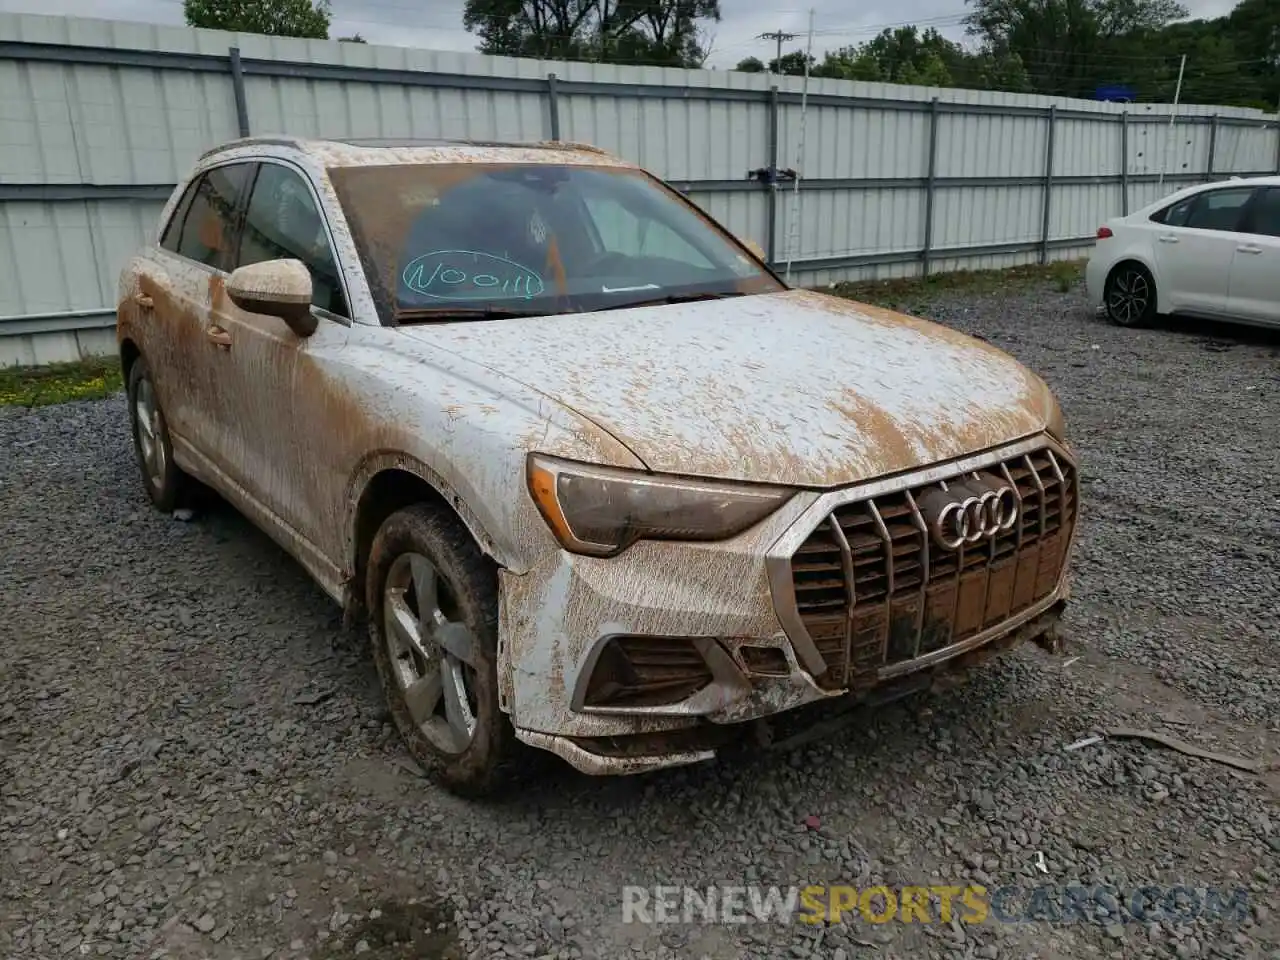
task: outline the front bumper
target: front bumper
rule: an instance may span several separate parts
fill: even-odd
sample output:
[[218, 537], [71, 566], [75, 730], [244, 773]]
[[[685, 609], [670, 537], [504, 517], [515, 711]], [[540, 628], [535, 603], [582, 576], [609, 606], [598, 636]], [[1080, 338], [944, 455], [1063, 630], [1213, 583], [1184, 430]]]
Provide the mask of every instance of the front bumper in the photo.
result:
[[[1037, 437], [984, 454], [895, 478], [822, 493], [803, 492], [774, 515], [735, 539], [716, 544], [642, 542], [607, 561], [559, 552], [524, 576], [502, 573], [499, 667], [500, 701], [521, 740], [556, 753], [585, 773], [632, 773], [704, 760], [763, 721], [810, 705], [871, 698], [905, 678], [921, 679], [976, 653], [1026, 639], [1047, 641], [1068, 592], [1067, 560], [1074, 531], [1074, 485], [1061, 503], [1063, 527], [1043, 561], [1030, 557], [1031, 579], [1040, 584], [1028, 599], [1023, 554], [993, 560], [979, 571], [957, 561], [951, 615], [956, 624], [966, 620], [964, 597], [980, 596], [976, 622], [941, 639], [921, 628], [949, 584], [929, 572], [928, 550], [917, 604], [910, 590], [893, 589], [892, 559], [880, 618], [871, 602], [855, 600], [828, 616], [812, 601], [832, 595], [792, 562], [800, 550], [809, 551], [839, 511], [889, 499], [911, 489], [1034, 456], [1075, 473], [1067, 453], [1047, 437]], [[866, 556], [845, 548], [842, 560], [850, 583], [859, 584]], [[914, 643], [901, 644], [902, 627], [915, 620]], [[886, 558], [903, 553], [886, 529]], [[611, 682], [610, 676], [646, 677], [647, 684]], [[977, 589], [966, 586], [976, 570], [984, 579]]]

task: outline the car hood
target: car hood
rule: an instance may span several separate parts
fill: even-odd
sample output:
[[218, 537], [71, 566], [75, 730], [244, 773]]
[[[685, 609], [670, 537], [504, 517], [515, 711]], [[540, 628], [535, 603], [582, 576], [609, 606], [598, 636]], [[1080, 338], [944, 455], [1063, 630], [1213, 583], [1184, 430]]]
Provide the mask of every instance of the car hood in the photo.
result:
[[793, 290], [772, 294], [563, 316], [399, 327], [399, 331], [433, 349], [449, 351], [536, 390], [610, 432], [653, 471], [815, 487], [847, 484], [969, 454], [1045, 429], [1054, 403], [1045, 383], [1006, 354], [984, 342], [930, 322], [825, 294]]

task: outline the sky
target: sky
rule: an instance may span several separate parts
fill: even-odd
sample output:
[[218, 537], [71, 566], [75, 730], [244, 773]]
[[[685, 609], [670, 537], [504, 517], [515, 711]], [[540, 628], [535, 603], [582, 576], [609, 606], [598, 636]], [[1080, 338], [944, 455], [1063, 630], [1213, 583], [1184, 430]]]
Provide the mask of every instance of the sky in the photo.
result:
[[[334, 16], [329, 34], [334, 38], [358, 33], [371, 43], [461, 51], [474, 51], [477, 39], [461, 28], [462, 0], [331, 0]], [[933, 27], [956, 41], [965, 37], [960, 21], [967, 10], [963, 0], [875, 0], [855, 6], [844, 0], [813, 0], [814, 52], [869, 40], [887, 26], [911, 23]], [[712, 54], [707, 65], [724, 69], [751, 55], [767, 61], [774, 53], [774, 42], [757, 39], [760, 33], [781, 30], [799, 35], [783, 49], [797, 49], [806, 43], [811, 8], [802, 6], [761, 9], [764, 5], [746, 0], [720, 0], [722, 20], [710, 26]], [[182, 25], [182, 0], [0, 0], [0, 11], [72, 15]], [[1215, 17], [1230, 11], [1236, 0], [1182, 0], [1194, 17]]]

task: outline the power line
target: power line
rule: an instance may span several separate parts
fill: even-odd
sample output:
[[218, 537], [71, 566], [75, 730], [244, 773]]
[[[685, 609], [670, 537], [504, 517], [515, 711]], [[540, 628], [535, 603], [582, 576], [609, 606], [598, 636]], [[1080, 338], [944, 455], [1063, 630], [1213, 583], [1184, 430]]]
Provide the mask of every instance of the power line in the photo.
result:
[[781, 73], [782, 43], [796, 39], [797, 35], [779, 30], [777, 31], [763, 33], [758, 36], [758, 39], [765, 40], [772, 40], [776, 41], [776, 57], [774, 63], [779, 73]]

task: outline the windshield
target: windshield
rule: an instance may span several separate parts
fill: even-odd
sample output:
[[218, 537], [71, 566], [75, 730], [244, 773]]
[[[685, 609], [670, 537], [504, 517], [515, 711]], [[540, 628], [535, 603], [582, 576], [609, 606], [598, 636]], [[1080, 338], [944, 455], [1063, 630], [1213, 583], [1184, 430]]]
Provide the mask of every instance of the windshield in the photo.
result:
[[697, 210], [644, 173], [630, 168], [557, 165], [460, 163], [343, 167], [328, 171], [352, 229], [383, 323], [549, 314], [618, 308], [638, 304], [771, 292], [784, 289], [759, 263]]

